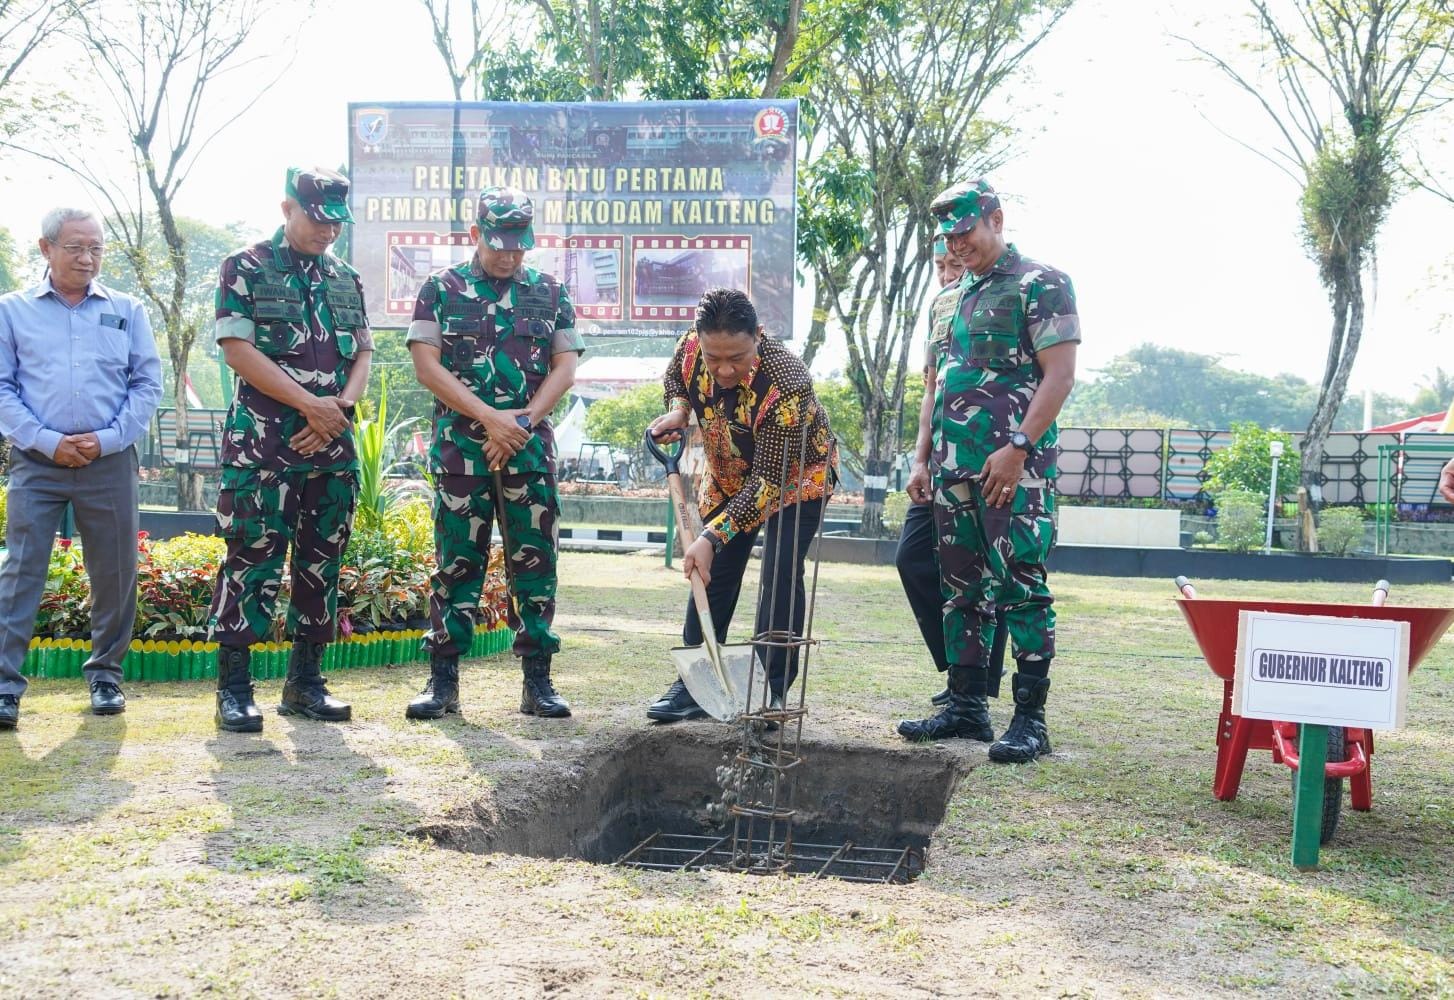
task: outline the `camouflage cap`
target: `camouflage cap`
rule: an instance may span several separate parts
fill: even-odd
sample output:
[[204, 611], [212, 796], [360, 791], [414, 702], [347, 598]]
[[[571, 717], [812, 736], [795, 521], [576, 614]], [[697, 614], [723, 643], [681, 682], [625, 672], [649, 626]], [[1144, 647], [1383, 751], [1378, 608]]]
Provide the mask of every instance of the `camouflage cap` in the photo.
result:
[[291, 167], [287, 170], [284, 195], [297, 202], [309, 218], [319, 223], [354, 221], [347, 200], [350, 184], [349, 180], [338, 172], [317, 167], [310, 169]]
[[942, 235], [936, 235], [932, 245], [933, 256], [936, 260], [947, 255], [947, 243], [946, 238]]
[[477, 220], [482, 240], [490, 247], [497, 250], [531, 250], [535, 245], [532, 228], [533, 206], [529, 197], [517, 188], [495, 186], [486, 188], [481, 192], [478, 203]]
[[972, 229], [978, 219], [1000, 208], [1000, 201], [992, 186], [985, 180], [979, 179], [974, 181], [954, 185], [939, 194], [931, 203], [930, 210], [938, 220], [940, 233], [946, 236], [967, 232]]

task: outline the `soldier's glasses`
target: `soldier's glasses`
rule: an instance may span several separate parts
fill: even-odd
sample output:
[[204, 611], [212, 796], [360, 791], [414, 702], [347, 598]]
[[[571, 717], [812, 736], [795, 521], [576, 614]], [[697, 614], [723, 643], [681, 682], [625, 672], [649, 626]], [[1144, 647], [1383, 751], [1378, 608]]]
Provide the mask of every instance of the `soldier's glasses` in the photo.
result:
[[66, 244], [59, 247], [69, 256], [74, 257], [78, 257], [88, 253], [94, 257], [101, 257], [106, 251], [106, 246], [99, 244], [82, 245], [70, 244]]

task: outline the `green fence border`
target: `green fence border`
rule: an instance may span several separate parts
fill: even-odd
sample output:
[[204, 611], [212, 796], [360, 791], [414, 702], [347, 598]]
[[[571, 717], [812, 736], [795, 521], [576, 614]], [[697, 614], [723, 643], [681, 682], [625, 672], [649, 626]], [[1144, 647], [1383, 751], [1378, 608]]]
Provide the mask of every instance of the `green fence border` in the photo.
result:
[[[162, 641], [133, 639], [123, 665], [123, 680], [161, 682], [215, 679], [217, 643], [198, 641]], [[429, 655], [422, 645], [423, 630], [404, 630], [355, 634], [327, 646], [322, 667], [328, 671], [363, 669], [427, 661]], [[39, 679], [80, 678], [92, 647], [88, 639], [33, 639], [21, 669], [23, 676]], [[284, 642], [268, 642], [251, 645], [251, 674], [256, 679], [284, 678], [292, 644]], [[478, 627], [467, 657], [491, 656], [508, 651], [513, 643], [513, 631], [503, 624], [492, 628]]]

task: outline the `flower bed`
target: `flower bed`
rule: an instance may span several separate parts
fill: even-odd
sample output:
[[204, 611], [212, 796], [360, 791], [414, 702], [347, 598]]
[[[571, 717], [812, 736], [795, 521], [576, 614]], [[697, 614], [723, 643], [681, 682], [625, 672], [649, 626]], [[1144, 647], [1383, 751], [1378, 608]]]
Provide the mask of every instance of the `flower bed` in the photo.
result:
[[[339, 581], [339, 641], [330, 645], [323, 666], [333, 670], [406, 663], [427, 659], [420, 641], [427, 627], [431, 575], [434, 569], [433, 538], [428, 502], [415, 500], [396, 505], [384, 514], [360, 517], [345, 553]], [[133, 643], [123, 671], [127, 680], [180, 680], [215, 676], [215, 643], [208, 642], [207, 625], [213, 588], [225, 548], [223, 539], [193, 534], [153, 543], [143, 531], [138, 537], [138, 603]], [[78, 677], [90, 650], [90, 590], [79, 546], [62, 539], [53, 552], [33, 638], [22, 672], [33, 677]], [[494, 547], [477, 615], [476, 640], [468, 656], [490, 655], [510, 648], [510, 634], [504, 623], [509, 600], [499, 546]], [[283, 676], [289, 651], [285, 629], [291, 583], [286, 570], [266, 640], [252, 647], [255, 677]]]
[[[123, 665], [124, 681], [174, 681], [215, 678], [217, 643], [199, 640], [165, 641], [134, 639]], [[408, 629], [351, 635], [327, 646], [322, 669], [331, 671], [401, 665], [428, 660], [422, 641], [424, 630]], [[88, 639], [33, 638], [21, 672], [31, 678], [80, 678], [92, 646]], [[251, 672], [255, 680], [284, 677], [292, 644], [280, 641], [255, 644], [251, 648]], [[502, 623], [491, 626], [478, 624], [468, 657], [490, 656], [510, 650], [514, 633]]]

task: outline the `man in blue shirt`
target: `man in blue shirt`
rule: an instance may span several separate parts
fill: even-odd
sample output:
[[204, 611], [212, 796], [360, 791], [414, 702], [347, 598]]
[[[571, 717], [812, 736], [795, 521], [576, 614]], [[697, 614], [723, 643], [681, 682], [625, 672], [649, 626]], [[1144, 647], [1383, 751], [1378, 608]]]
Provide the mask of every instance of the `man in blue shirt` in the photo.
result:
[[37, 286], [0, 297], [0, 431], [12, 443], [6, 531], [7, 556], [0, 568], [0, 728], [15, 728], [26, 683], [20, 672], [44, 589], [53, 541], [67, 502], [74, 512], [92, 595], [92, 652], [84, 667], [95, 714], [116, 714], [124, 710], [120, 667], [131, 638], [136, 609], [138, 502], [136, 441], [143, 435], [161, 397], [160, 364], [148, 319], [139, 300], [97, 282], [104, 246], [99, 220], [86, 210], [57, 208], [44, 217], [39, 247], [48, 264], [48, 274]]

